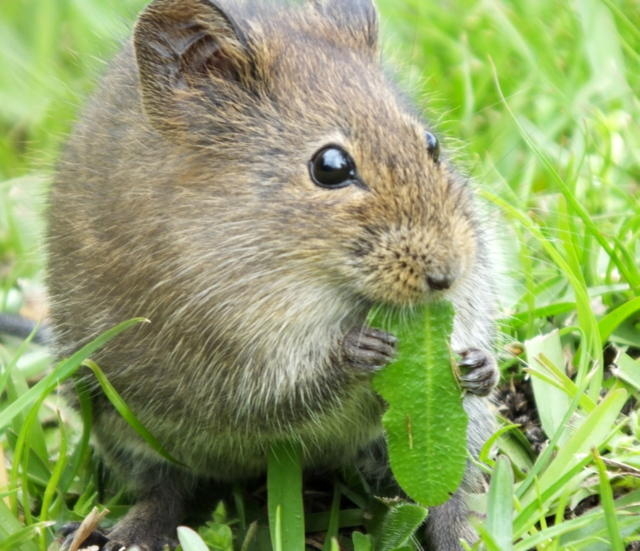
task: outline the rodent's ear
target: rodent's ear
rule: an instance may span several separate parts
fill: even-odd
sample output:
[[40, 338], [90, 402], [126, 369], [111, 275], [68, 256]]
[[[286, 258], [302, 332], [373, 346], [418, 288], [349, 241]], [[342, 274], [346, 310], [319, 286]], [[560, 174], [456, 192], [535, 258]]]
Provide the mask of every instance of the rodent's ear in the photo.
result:
[[350, 40], [356, 45], [365, 47], [375, 52], [378, 46], [378, 19], [377, 10], [373, 0], [312, 0], [313, 4], [320, 13], [331, 20], [340, 33], [345, 33]]
[[134, 33], [134, 44], [141, 84], [143, 105], [153, 124], [161, 130], [173, 130], [180, 122], [173, 118], [173, 107], [179, 94], [194, 88], [212, 78], [246, 84], [251, 75], [251, 62], [243, 34], [230, 15], [213, 0], [154, 0], [139, 16]]

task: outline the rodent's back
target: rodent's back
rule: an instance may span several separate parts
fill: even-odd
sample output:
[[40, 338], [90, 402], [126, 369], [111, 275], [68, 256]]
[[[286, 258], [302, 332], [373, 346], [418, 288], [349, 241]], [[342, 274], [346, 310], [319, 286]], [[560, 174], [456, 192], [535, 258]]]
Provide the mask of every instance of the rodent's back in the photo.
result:
[[[470, 191], [445, 159], [438, 159], [427, 145], [421, 120], [399, 99], [378, 65], [375, 22], [366, 10], [332, 16], [318, 4], [267, 14], [264, 7], [253, 12], [233, 3], [241, 29], [220, 14], [199, 14], [199, 2], [186, 1], [184, 14], [164, 13], [160, 1], [142, 15], [134, 41], [119, 54], [76, 128], [52, 188], [49, 215], [50, 286], [54, 328], [63, 355], [120, 321], [140, 315], [152, 322], [117, 338], [97, 358], [116, 387], [173, 452], [191, 463], [206, 455], [212, 433], [220, 444], [212, 461], [223, 462], [232, 452], [239, 469], [254, 460], [256, 450], [240, 450], [238, 434], [250, 434], [258, 450], [279, 434], [303, 434], [310, 449], [341, 454], [373, 438], [382, 406], [364, 381], [336, 368], [332, 353], [348, 328], [362, 324], [369, 306], [380, 301], [409, 307], [434, 293], [434, 281], [456, 282], [452, 293], [463, 332], [490, 333], [485, 312], [477, 319], [486, 292], [475, 288], [485, 259], [483, 239]], [[328, 144], [348, 151], [357, 166], [359, 184], [331, 190], [318, 186], [310, 178], [309, 160]], [[197, 26], [181, 25], [173, 38], [173, 18], [193, 18]], [[200, 66], [200, 57], [218, 51], [211, 65]], [[181, 63], [163, 72], [177, 55]], [[153, 34], [164, 24], [167, 36]], [[205, 38], [214, 29], [217, 42]], [[195, 37], [182, 36], [193, 27]]]

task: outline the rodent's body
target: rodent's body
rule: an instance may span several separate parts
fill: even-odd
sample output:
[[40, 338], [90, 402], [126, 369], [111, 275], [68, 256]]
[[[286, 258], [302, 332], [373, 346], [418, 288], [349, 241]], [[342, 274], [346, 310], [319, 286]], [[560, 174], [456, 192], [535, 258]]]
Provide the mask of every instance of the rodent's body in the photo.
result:
[[[384, 406], [370, 388], [368, 376], [344, 355], [345, 334], [363, 325], [369, 308], [380, 301], [407, 307], [445, 292], [456, 308], [453, 349], [491, 349], [492, 283], [485, 241], [470, 189], [449, 167], [426, 150], [422, 122], [402, 103], [380, 69], [375, 48], [375, 11], [367, 0], [341, 4], [335, 21], [326, 2], [294, 9], [285, 16], [273, 6], [251, 9], [230, 3], [230, 14], [207, 0], [156, 0], [139, 21], [134, 42], [122, 50], [74, 131], [51, 192], [49, 216], [50, 286], [54, 332], [62, 355], [119, 322], [140, 315], [152, 321], [115, 338], [95, 358], [136, 414], [170, 453], [188, 466], [192, 474], [227, 481], [262, 473], [269, 444], [281, 438], [296, 437], [304, 444], [306, 466], [333, 466], [350, 460], [381, 435], [380, 418]], [[152, 472], [170, 468], [125, 424], [103, 398], [95, 396], [97, 446], [116, 471], [124, 469], [137, 493], [159, 482]], [[339, 144], [356, 160], [360, 184], [327, 190], [312, 183], [308, 161], [325, 144]], [[479, 427], [470, 429], [470, 447], [476, 450], [491, 428], [482, 398], [469, 396], [465, 403]], [[173, 24], [185, 18], [192, 22], [174, 32]]]
[[[49, 282], [63, 355], [71, 353], [81, 343], [123, 320], [142, 315], [152, 322], [118, 339], [98, 356], [109, 377], [143, 421], [175, 456], [202, 473], [226, 478], [225, 473], [252, 475], [264, 470], [264, 451], [277, 435], [304, 434], [310, 459], [318, 463], [323, 451], [334, 458], [356, 453], [353, 441], [365, 444], [379, 428], [380, 402], [360, 380], [351, 386], [325, 367], [333, 348], [347, 329], [364, 321], [366, 306], [355, 306], [335, 288], [295, 268], [295, 251], [283, 250], [284, 262], [277, 254], [282, 230], [254, 217], [265, 205], [260, 189], [244, 195], [234, 180], [248, 175], [234, 175], [226, 165], [211, 167], [211, 180], [182, 184], [189, 173], [189, 151], [172, 148], [151, 129], [142, 114], [132, 49], [127, 47], [105, 81], [110, 84], [99, 92], [76, 130], [51, 195], [51, 265], [56, 274]], [[157, 453], [140, 440], [114, 410], [105, 421], [105, 433], [122, 435], [117, 444], [151, 457]], [[272, 213], [278, 225], [305, 225], [284, 209], [281, 216]], [[198, 237], [205, 234], [210, 250], [192, 250], [203, 245]], [[85, 166], [79, 159], [92, 159], [92, 166]]]

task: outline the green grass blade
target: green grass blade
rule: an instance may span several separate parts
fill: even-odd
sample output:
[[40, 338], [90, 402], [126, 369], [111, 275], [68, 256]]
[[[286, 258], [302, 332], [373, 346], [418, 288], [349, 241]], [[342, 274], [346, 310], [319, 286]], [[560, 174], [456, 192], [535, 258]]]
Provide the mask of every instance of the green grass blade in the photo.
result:
[[31, 524], [13, 533], [5, 539], [0, 542], [0, 551], [29, 551], [38, 549], [35, 545], [31, 546], [27, 544], [33, 539], [34, 535], [38, 534], [47, 528], [56, 524], [52, 521], [46, 522], [39, 522]]
[[240, 548], [240, 551], [251, 551], [254, 542], [258, 531], [258, 525], [257, 521], [253, 521], [247, 528], [243, 542]]
[[333, 541], [338, 535], [340, 516], [341, 493], [338, 485], [334, 483], [334, 491], [330, 511], [329, 524], [326, 533], [323, 547], [323, 551], [331, 551]]
[[107, 378], [99, 366], [91, 360], [85, 360], [82, 364], [91, 370], [98, 381], [104, 393], [114, 407], [122, 417], [145, 441], [153, 449], [160, 455], [167, 460], [178, 465], [183, 465], [180, 461], [173, 457], [163, 446], [159, 441], [139, 420]]
[[621, 355], [617, 362], [617, 366], [612, 370], [613, 374], [633, 387], [637, 390], [640, 390], [640, 360], [631, 358], [627, 353]]
[[78, 397], [80, 414], [82, 421], [82, 429], [80, 438], [75, 448], [69, 461], [69, 468], [64, 471], [60, 484], [60, 491], [64, 493], [67, 491], [81, 467], [87, 459], [91, 451], [90, 446], [91, 429], [93, 424], [93, 414], [92, 403], [88, 393], [83, 388], [84, 381], [78, 380], [76, 383], [76, 394]]
[[527, 508], [540, 502], [539, 496], [542, 494], [546, 496], [543, 502], [551, 498], [553, 493], [549, 494], [550, 489], [557, 488], [558, 481], [562, 480], [577, 466], [585, 462], [584, 457], [588, 458], [592, 448], [602, 444], [615, 426], [616, 420], [627, 398], [627, 392], [623, 389], [618, 389], [609, 393], [595, 409], [587, 416], [583, 420], [573, 433], [560, 448], [556, 456], [540, 476], [535, 486], [528, 488], [521, 500], [523, 510], [516, 516], [515, 531], [516, 536], [522, 535], [518, 532], [527, 525]]
[[[593, 446], [602, 443], [615, 425], [616, 420], [628, 396], [627, 392], [622, 389], [611, 391], [594, 410], [591, 414], [586, 417], [571, 436], [559, 450], [555, 458], [540, 478], [540, 487], [545, 488], [580, 461], [581, 456], [588, 454]], [[526, 497], [521, 501], [526, 504]]]
[[616, 517], [616, 510], [611, 485], [609, 479], [607, 470], [603, 461], [595, 448], [592, 453], [599, 477], [600, 494], [601, 504], [603, 508], [608, 530], [609, 539], [611, 546], [611, 551], [624, 551], [625, 547], [623, 543]]
[[[545, 404], [537, 409], [543, 429], [547, 435], [555, 434], [562, 422], [571, 402], [570, 398], [566, 393], [538, 377], [532, 377], [532, 385], [537, 404]], [[541, 335], [525, 342], [528, 366], [538, 369], [545, 366], [540, 361], [540, 356], [544, 355], [557, 368], [561, 369], [564, 365], [564, 358], [562, 352], [562, 347], [558, 331], [553, 331], [545, 335]]]
[[[48, 482], [43, 495], [39, 519], [41, 522], [46, 521], [50, 518], [50, 509], [54, 496], [59, 490], [59, 482], [64, 471], [68, 461], [67, 450], [68, 443], [66, 430], [61, 427], [60, 442], [60, 446], [58, 452], [58, 458], [52, 471], [51, 476]], [[42, 533], [40, 539], [42, 549], [46, 548], [45, 539], [45, 534]], [[62, 420], [58, 416], [58, 421], [62, 426]]]
[[486, 530], [492, 537], [494, 541], [502, 551], [508, 551], [512, 549], [513, 533], [512, 521], [513, 517], [513, 508], [514, 482], [512, 469], [509, 459], [505, 456], [500, 456], [497, 461], [495, 470], [491, 480], [489, 491], [486, 526]]
[[513, 529], [515, 537], [521, 537], [525, 530], [535, 526], [535, 524], [540, 517], [544, 515], [546, 510], [544, 506], [551, 498], [561, 492], [569, 485], [579, 479], [578, 475], [583, 473], [584, 468], [590, 463], [590, 457], [587, 456], [574, 465], [559, 478], [549, 485], [544, 490], [537, 486], [533, 491], [535, 494], [528, 504], [520, 509], [516, 514], [513, 525]]
[[640, 295], [611, 311], [599, 321], [599, 326], [601, 339], [604, 343], [620, 324], [632, 315], [640, 310]]
[[2, 499], [0, 499], [0, 542], [6, 543], [7, 539], [15, 535], [16, 539], [13, 543], [8, 543], [6, 549], [12, 551], [37, 551], [38, 547], [33, 541], [29, 541], [29, 537], [23, 540], [23, 536], [31, 536], [31, 540], [35, 530], [29, 526], [23, 526]]
[[[481, 540], [484, 545], [483, 550], [486, 549], [486, 551], [503, 551], [500, 547], [494, 540], [492, 535], [488, 531], [486, 527], [481, 525], [482, 526], [478, 526], [477, 530]], [[466, 551], [473, 549], [467, 545], [462, 548]]]
[[267, 481], [269, 524], [271, 539], [275, 550], [280, 549], [284, 551], [305, 551], [305, 537], [304, 514], [302, 496], [302, 452], [299, 444], [294, 442], [281, 442], [271, 446], [268, 456], [267, 471]]

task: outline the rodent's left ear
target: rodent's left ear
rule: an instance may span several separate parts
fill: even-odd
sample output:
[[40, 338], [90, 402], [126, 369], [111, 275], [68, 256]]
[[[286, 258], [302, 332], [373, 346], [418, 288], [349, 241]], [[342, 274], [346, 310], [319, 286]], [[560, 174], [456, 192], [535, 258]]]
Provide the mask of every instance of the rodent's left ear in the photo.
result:
[[378, 16], [376, 7], [373, 0], [312, 0], [313, 4], [319, 12], [332, 21], [340, 33], [345, 33], [355, 45], [362, 46], [376, 52], [378, 45]]
[[134, 33], [134, 44], [139, 73], [144, 108], [152, 123], [161, 130], [176, 129], [176, 98], [181, 92], [198, 87], [211, 79], [236, 83], [241, 86], [248, 86], [251, 79], [252, 63], [246, 38], [228, 11], [222, 8], [217, 0], [153, 0], [138, 18]]

